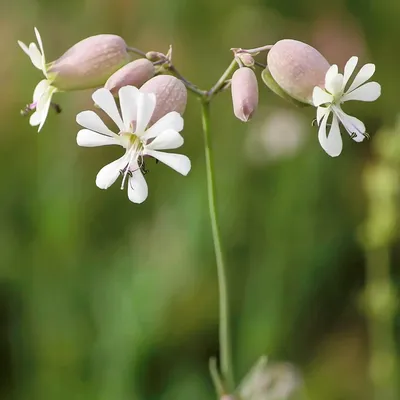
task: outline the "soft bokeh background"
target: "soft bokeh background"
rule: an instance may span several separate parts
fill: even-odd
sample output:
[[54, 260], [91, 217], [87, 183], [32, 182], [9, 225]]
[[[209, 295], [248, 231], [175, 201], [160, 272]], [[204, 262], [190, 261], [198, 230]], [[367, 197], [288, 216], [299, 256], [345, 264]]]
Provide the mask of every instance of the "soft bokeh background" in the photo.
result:
[[236, 377], [241, 379], [262, 354], [267, 354], [272, 363], [289, 362], [297, 367], [305, 384], [300, 398], [316, 400], [392, 400], [400, 398], [398, 361], [400, 321], [397, 306], [397, 293], [400, 275], [397, 215], [399, 210], [398, 187], [400, 125], [395, 124], [400, 105], [398, 91], [400, 1], [394, 0], [340, 0], [330, 3], [315, 0], [170, 0], [74, 0], [66, 1], [0, 0], [1, 63], [0, 134], [0, 399], [43, 400], [208, 399], [215, 398], [207, 367], [209, 357], [218, 353], [218, 299], [215, 264], [208, 215], [199, 103], [191, 96], [185, 116], [185, 152], [192, 160], [192, 172], [185, 178], [162, 165], [149, 165], [150, 196], [142, 206], [132, 205], [116, 185], [104, 192], [96, 188], [93, 180], [100, 168], [120, 155], [120, 149], [108, 148], [86, 149], [77, 147], [75, 114], [92, 106], [90, 91], [56, 95], [64, 111], [59, 115], [51, 113], [40, 135], [18, 113], [31, 99], [32, 90], [41, 77], [17, 45], [16, 40], [33, 41], [33, 25], [40, 29], [49, 62], [80, 39], [100, 32], [122, 35], [129, 44], [145, 50], [166, 51], [169, 44], [174, 45], [174, 61], [183, 74], [203, 88], [209, 88], [231, 60], [230, 47], [252, 47], [273, 43], [282, 38], [295, 38], [313, 44], [332, 62], [342, 66], [352, 54], [377, 65], [376, 79], [383, 85], [383, 96], [374, 104], [350, 104], [347, 110], [364, 120], [373, 139], [359, 145], [346, 138], [343, 154], [337, 159], [329, 158], [318, 145], [312, 109], [297, 109], [270, 94], [260, 81], [261, 103], [256, 117], [247, 125], [233, 118], [229, 92], [218, 96], [212, 106], [212, 132], [215, 151], [222, 233], [229, 273], [233, 319]]

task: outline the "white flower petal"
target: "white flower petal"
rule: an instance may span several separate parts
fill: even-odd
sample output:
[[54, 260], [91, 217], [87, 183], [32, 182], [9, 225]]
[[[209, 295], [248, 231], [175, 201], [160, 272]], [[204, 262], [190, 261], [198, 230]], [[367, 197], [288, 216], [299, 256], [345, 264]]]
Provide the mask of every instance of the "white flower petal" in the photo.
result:
[[139, 93], [137, 104], [137, 112], [136, 129], [135, 133], [139, 136], [142, 136], [145, 132], [145, 130], [153, 114], [155, 108], [156, 102], [156, 96], [152, 93]]
[[369, 102], [375, 101], [380, 97], [381, 93], [381, 85], [376, 82], [369, 82], [361, 86], [351, 92], [344, 95], [341, 100], [342, 102], [354, 100]]
[[184, 121], [181, 115], [178, 112], [174, 111], [167, 114], [160, 119], [156, 122], [148, 129], [146, 131], [142, 138], [144, 140], [156, 137], [165, 131], [169, 129], [179, 132], [183, 129]]
[[122, 115], [122, 117], [125, 127], [126, 132], [132, 132], [132, 122], [136, 121], [137, 111], [137, 100], [139, 95], [139, 91], [136, 87], [130, 86], [125, 86], [119, 89], [118, 95], [120, 103], [120, 107]]
[[353, 82], [349, 88], [346, 93], [348, 93], [352, 91], [360, 86], [366, 82], [372, 77], [375, 72], [375, 65], [373, 64], [365, 64], [360, 70], [356, 76]]
[[145, 146], [146, 149], [155, 150], [161, 150], [174, 149], [178, 148], [183, 145], [184, 141], [183, 137], [177, 132], [172, 129], [168, 129], [156, 137], [152, 142]]
[[38, 46], [34, 43], [30, 43], [29, 48], [29, 55], [32, 62], [35, 67], [43, 71], [42, 59], [42, 55], [37, 47]]
[[84, 147], [93, 147], [120, 144], [115, 138], [108, 136], [86, 129], [83, 129], [78, 132], [77, 137], [77, 145]]
[[29, 123], [32, 126], [36, 126], [40, 124], [41, 122], [41, 115], [36, 111], [30, 116]]
[[341, 153], [343, 145], [339, 127], [338, 120], [335, 114], [333, 114], [332, 124], [328, 136], [326, 131], [327, 129], [327, 123], [329, 114], [326, 114], [321, 123], [318, 134], [318, 138], [321, 145], [325, 152], [332, 157], [336, 157]]
[[24, 42], [17, 40], [19, 41], [17, 41], [22, 50], [26, 53], [25, 54], [29, 56], [30, 58], [30, 54], [28, 46], [23, 43]]
[[89, 111], [84, 111], [80, 113], [76, 116], [76, 122], [83, 127], [98, 133], [111, 137], [119, 137], [107, 127], [101, 119], [95, 112], [88, 110]]
[[36, 27], [34, 27], [34, 31], [36, 36], [37, 41], [39, 45], [40, 51], [42, 55], [43, 58], [44, 56], [44, 50], [42, 40], [40, 35], [39, 32]]
[[170, 167], [183, 175], [187, 175], [191, 168], [191, 163], [188, 157], [179, 154], [160, 152], [161, 151], [150, 150], [144, 149], [143, 154], [152, 156]]
[[42, 79], [37, 85], [34, 90], [33, 97], [33, 102], [37, 102], [48, 89], [49, 91], [50, 83], [47, 79]]
[[341, 109], [335, 106], [334, 111], [345, 128], [353, 140], [357, 142], [361, 142], [365, 139], [365, 135], [366, 129], [364, 123], [360, 120], [354, 117], [347, 114]]
[[37, 112], [40, 113], [41, 118], [41, 122], [38, 129], [38, 133], [41, 130], [45, 122], [50, 108], [52, 96], [56, 91], [57, 89], [51, 86], [49, 86], [49, 88], [42, 96], [39, 100], [36, 107]]
[[338, 74], [338, 66], [336, 65], [331, 65], [331, 66], [328, 70], [325, 76], [325, 87], [326, 89], [330, 86], [332, 81]]
[[147, 183], [138, 165], [135, 170], [130, 173], [133, 174], [129, 177], [128, 186], [128, 196], [129, 200], [135, 203], [139, 204], [145, 201], [148, 196], [148, 188]]
[[344, 75], [343, 86], [345, 87], [353, 73], [357, 65], [358, 61], [358, 57], [354, 56], [350, 58], [346, 64], [344, 70]]
[[121, 132], [124, 132], [125, 128], [117, 107], [113, 96], [110, 91], [104, 88], [102, 88], [95, 91], [92, 96], [93, 101], [113, 120], [118, 127]]
[[110, 187], [116, 180], [120, 176], [120, 171], [124, 169], [127, 164], [126, 153], [124, 156], [103, 167], [99, 172], [96, 177], [96, 185], [101, 189], [106, 189]]
[[326, 114], [331, 112], [331, 111], [330, 107], [318, 107], [317, 110], [317, 116], [316, 121], [317, 119], [317, 124], [319, 125], [322, 119]]
[[326, 83], [325, 87], [328, 92], [335, 96], [335, 95], [340, 94], [343, 92], [344, 86], [344, 78], [342, 74], [337, 74], [337, 75], [333, 77], [330, 81]]
[[317, 107], [323, 104], [332, 103], [333, 101], [333, 96], [317, 86], [317, 87], [314, 88], [313, 93], [313, 105]]
[[[35, 126], [39, 125], [38, 131], [40, 131], [44, 124], [46, 120], [49, 110], [51, 104], [51, 100], [53, 95], [57, 89], [49, 85], [46, 90], [42, 93], [40, 97], [36, 102], [36, 111], [31, 116], [29, 121], [31, 126]], [[38, 88], [38, 94], [40, 91]]]

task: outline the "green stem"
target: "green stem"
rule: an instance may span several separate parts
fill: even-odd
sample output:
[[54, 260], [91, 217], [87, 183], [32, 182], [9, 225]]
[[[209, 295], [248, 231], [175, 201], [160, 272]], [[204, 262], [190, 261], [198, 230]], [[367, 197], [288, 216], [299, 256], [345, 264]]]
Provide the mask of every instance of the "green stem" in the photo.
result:
[[138, 55], [142, 57], [146, 57], [146, 53], [142, 51], [141, 50], [134, 47], [127, 46], [126, 49], [127, 51]]
[[171, 62], [166, 68], [177, 78], [181, 80], [187, 88], [187, 89], [191, 91], [195, 94], [200, 97], [204, 97], [207, 93], [206, 91], [200, 89], [195, 85], [184, 77], [183, 76]]
[[210, 101], [213, 96], [220, 90], [225, 85], [226, 81], [231, 74], [233, 73], [237, 66], [237, 63], [235, 59], [233, 59], [228, 67], [223, 74], [216, 83], [208, 92], [208, 101]]
[[214, 247], [215, 252], [218, 275], [220, 319], [219, 328], [220, 354], [220, 365], [223, 378], [228, 393], [232, 393], [234, 389], [234, 382], [232, 362], [231, 349], [230, 326], [227, 280], [226, 269], [224, 262], [217, 216], [216, 197], [216, 192], [212, 150], [210, 132], [210, 105], [208, 100], [202, 100], [202, 124], [204, 136], [205, 154], [206, 167], [209, 210], [211, 222]]
[[249, 49], [240, 49], [241, 52], [243, 52], [251, 54], [257, 54], [261, 52], [268, 51], [272, 49], [273, 45], [265, 45], [260, 47]]

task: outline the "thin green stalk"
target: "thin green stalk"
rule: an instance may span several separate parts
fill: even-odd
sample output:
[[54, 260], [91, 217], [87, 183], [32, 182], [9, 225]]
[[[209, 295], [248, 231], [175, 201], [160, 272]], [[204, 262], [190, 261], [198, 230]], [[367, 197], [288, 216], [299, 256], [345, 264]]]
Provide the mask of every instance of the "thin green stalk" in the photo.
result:
[[204, 97], [207, 93], [206, 91], [200, 89], [195, 85], [191, 82], [186, 79], [177, 69], [174, 65], [170, 63], [166, 68], [167, 69], [177, 78], [181, 80], [187, 88], [187, 89], [191, 91], [195, 94], [200, 97]]
[[205, 154], [209, 210], [212, 229], [212, 234], [215, 252], [218, 275], [220, 320], [219, 327], [220, 355], [220, 363], [221, 371], [226, 388], [230, 394], [234, 389], [234, 382], [232, 360], [231, 349], [230, 326], [227, 278], [223, 256], [217, 215], [216, 194], [213, 159], [210, 132], [210, 103], [206, 100], [202, 100], [202, 124], [204, 136]]
[[260, 47], [249, 49], [240, 49], [240, 51], [245, 52], [251, 54], [257, 54], [261, 52], [268, 51], [272, 49], [273, 45], [265, 45]]
[[126, 49], [129, 52], [133, 53], [142, 57], [146, 57], [146, 53], [143, 51], [134, 47], [127, 46]]
[[237, 66], [237, 63], [235, 59], [233, 59], [228, 67], [223, 74], [212, 88], [209, 90], [208, 95], [208, 101], [210, 101], [213, 96], [220, 90], [224, 87], [225, 83], [229, 76], [233, 73]]
[[218, 399], [222, 398], [225, 393], [226, 395], [226, 390], [224, 384], [221, 380], [221, 379], [217, 364], [217, 360], [215, 357], [211, 357], [209, 361], [209, 369], [212, 380], [218, 396]]

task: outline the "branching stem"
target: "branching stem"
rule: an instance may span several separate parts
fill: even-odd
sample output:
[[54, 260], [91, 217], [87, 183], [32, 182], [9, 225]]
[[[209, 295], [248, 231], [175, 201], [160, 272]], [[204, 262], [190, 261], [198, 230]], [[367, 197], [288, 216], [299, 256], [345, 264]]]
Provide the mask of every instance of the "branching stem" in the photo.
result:
[[[232, 357], [230, 324], [227, 271], [225, 266], [218, 221], [217, 210], [215, 175], [213, 161], [210, 127], [210, 102], [214, 96], [229, 87], [231, 75], [238, 66], [237, 62], [234, 58], [221, 76], [209, 91], [200, 89], [181, 74], [172, 62], [171, 56], [172, 52], [170, 47], [170, 51], [165, 55], [161, 53], [151, 52], [156, 56], [150, 60], [160, 68], [161, 73], [166, 70], [183, 82], [187, 89], [194, 93], [201, 100], [202, 110], [202, 123], [204, 138], [206, 169], [209, 212], [217, 267], [219, 296], [219, 320], [220, 372], [218, 371], [215, 359], [210, 360], [210, 370], [212, 377], [218, 396], [233, 393], [235, 388]], [[138, 49], [131, 47], [127, 47], [127, 50], [143, 57], [151, 53], [146, 53]]]

